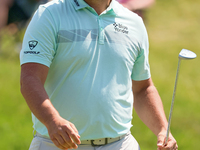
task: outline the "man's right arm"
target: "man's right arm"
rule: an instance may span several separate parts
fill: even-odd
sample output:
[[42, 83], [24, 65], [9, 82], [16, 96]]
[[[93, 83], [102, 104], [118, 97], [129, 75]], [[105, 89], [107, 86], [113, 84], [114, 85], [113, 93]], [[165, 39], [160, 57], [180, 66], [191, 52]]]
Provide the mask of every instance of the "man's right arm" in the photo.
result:
[[47, 127], [49, 134], [50, 137], [53, 142], [58, 148], [65, 149], [72, 148], [76, 149], [77, 145], [75, 144], [80, 144], [80, 140], [79, 139], [80, 137], [76, 128], [73, 124], [66, 120], [62, 118], [52, 104], [44, 88], [44, 84], [46, 80], [49, 68], [46, 66], [41, 64], [35, 63], [26, 63], [21, 66], [21, 75], [20, 80], [21, 88], [21, 92], [33, 114]]

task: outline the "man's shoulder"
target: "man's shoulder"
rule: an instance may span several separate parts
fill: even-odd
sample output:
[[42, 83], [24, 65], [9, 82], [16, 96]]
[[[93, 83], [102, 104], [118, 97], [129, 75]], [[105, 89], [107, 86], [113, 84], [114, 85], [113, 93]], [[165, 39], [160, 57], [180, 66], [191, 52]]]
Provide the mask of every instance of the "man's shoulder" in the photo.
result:
[[55, 11], [60, 11], [60, 12], [66, 9], [64, 8], [70, 6], [70, 1], [72, 0], [53, 0], [45, 4], [41, 5], [41, 7], [43, 7], [47, 9], [53, 13]]
[[49, 2], [42, 5], [41, 6], [45, 8], [51, 9], [61, 6], [65, 3], [65, 0], [53, 0]]
[[115, 7], [117, 8], [117, 16], [120, 18], [122, 18], [128, 21], [133, 22], [140, 22], [140, 24], [142, 20], [140, 16], [139, 16], [135, 13], [132, 11], [131, 11], [117, 2], [114, 3], [116, 3]]
[[144, 26], [144, 23], [142, 18], [135, 13], [125, 8], [121, 11], [119, 11], [118, 16], [118, 17], [122, 23], [129, 25], [127, 26], [137, 27], [138, 30], [140, 28], [140, 26]]
[[63, 17], [64, 16], [71, 14], [70, 12], [69, 14], [69, 12], [74, 9], [72, 9], [73, 6], [71, 0], [55, 0], [51, 1], [45, 4], [40, 5], [40, 7], [38, 9], [38, 15], [41, 16], [49, 15], [53, 18], [57, 20]]

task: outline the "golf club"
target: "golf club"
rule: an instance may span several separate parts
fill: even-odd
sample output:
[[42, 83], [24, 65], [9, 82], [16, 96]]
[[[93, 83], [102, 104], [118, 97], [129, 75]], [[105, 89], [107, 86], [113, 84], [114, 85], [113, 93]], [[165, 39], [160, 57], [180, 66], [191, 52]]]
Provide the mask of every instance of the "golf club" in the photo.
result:
[[177, 71], [176, 76], [174, 88], [172, 99], [170, 112], [168, 122], [168, 126], [167, 130], [166, 137], [164, 145], [166, 145], [168, 141], [169, 135], [170, 126], [171, 122], [172, 113], [174, 104], [174, 100], [176, 92], [178, 78], [180, 65], [181, 60], [183, 59], [187, 60], [196, 58], [197, 55], [193, 52], [189, 50], [185, 49], [182, 49], [180, 53], [179, 52], [179, 56], [178, 59], [179, 57]]

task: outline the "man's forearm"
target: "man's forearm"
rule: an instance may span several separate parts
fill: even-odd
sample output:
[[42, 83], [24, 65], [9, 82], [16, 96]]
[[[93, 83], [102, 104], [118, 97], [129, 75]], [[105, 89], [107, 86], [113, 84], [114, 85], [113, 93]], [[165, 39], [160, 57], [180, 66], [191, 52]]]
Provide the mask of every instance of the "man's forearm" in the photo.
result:
[[32, 113], [45, 125], [46, 125], [56, 117], [60, 115], [59, 114], [52, 104], [45, 90], [43, 85], [39, 79], [32, 77], [24, 77], [21, 81], [21, 92], [25, 99]]
[[140, 118], [152, 131], [155, 135], [157, 135], [163, 130], [167, 130], [167, 120], [163, 109], [163, 105], [160, 97], [154, 85], [152, 85], [144, 89], [138, 93], [135, 93], [134, 96], [134, 107], [137, 113]]
[[58, 148], [63, 149], [75, 149], [77, 148], [77, 144], [80, 144], [80, 137], [76, 128], [74, 124], [62, 118], [52, 104], [44, 87], [44, 84], [46, 80], [48, 73], [49, 68], [46, 66], [41, 64], [35, 63], [26, 63], [28, 64], [23, 64], [21, 67], [21, 92], [25, 99], [29, 107], [32, 112], [37, 118], [41, 122], [45, 125], [48, 131], [49, 136], [52, 141]]

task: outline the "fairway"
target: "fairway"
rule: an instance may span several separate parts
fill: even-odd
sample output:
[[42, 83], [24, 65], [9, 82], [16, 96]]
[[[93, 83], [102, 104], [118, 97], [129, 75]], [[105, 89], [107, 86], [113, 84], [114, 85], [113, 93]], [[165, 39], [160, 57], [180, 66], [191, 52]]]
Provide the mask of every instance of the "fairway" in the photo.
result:
[[[197, 54], [197, 58], [193, 60], [182, 60], [179, 72], [179, 76], [176, 93], [173, 114], [171, 122], [171, 130], [178, 143], [180, 150], [200, 150], [200, 145], [197, 144], [200, 140], [200, 119], [199, 115], [200, 101], [200, 71], [199, 67], [200, 61], [200, 13], [199, 8], [200, 4], [200, 0], [177, 0], [171, 1], [157, 0], [155, 5], [146, 12], [145, 24], [149, 35], [150, 49], [149, 59], [150, 63], [152, 78], [162, 99], [167, 118], [168, 119], [173, 92], [179, 53], [183, 48], [193, 51]], [[32, 139], [32, 128], [31, 113], [20, 92], [20, 73], [19, 52], [24, 33], [24, 29], [15, 35], [4, 34], [0, 39], [0, 135], [0, 149], [5, 150], [27, 150]], [[157, 137], [141, 122], [135, 111], [133, 111], [133, 126], [131, 130], [132, 133], [140, 144], [141, 150], [156, 150]]]

